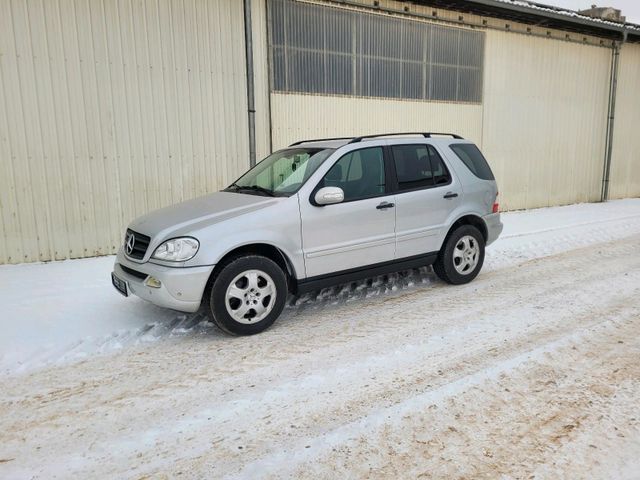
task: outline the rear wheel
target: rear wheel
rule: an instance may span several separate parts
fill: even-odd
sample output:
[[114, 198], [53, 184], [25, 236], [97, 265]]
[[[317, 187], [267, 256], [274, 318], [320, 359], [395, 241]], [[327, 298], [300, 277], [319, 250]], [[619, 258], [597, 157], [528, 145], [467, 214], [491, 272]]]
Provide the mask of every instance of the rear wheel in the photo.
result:
[[479, 230], [475, 227], [470, 225], [462, 225], [449, 234], [433, 266], [435, 273], [444, 281], [451, 284], [461, 284], [468, 283], [476, 277], [483, 265], [485, 249], [485, 242], [483, 237]]
[[212, 319], [217, 326], [227, 333], [238, 335], [249, 335], [261, 332], [273, 324], [284, 308], [287, 294], [287, 282], [286, 275], [276, 263], [268, 258], [256, 255], [250, 255], [232, 259], [225, 264], [217, 274], [211, 288], [209, 305]]

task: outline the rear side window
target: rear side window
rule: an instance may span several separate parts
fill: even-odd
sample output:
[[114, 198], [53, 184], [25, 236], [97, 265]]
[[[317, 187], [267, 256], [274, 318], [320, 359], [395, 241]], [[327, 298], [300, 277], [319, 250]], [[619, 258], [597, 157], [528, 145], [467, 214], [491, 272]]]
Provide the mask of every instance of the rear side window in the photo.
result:
[[392, 150], [398, 182], [399, 190], [409, 190], [419, 188], [425, 188], [434, 186], [445, 185], [451, 182], [449, 173], [440, 156], [434, 148], [430, 145], [422, 145], [412, 144], [410, 145], [398, 145], [392, 146]]
[[453, 151], [476, 177], [486, 180], [495, 180], [494, 176], [486, 160], [480, 151], [475, 145], [459, 143], [460, 144], [451, 144], [450, 147]]

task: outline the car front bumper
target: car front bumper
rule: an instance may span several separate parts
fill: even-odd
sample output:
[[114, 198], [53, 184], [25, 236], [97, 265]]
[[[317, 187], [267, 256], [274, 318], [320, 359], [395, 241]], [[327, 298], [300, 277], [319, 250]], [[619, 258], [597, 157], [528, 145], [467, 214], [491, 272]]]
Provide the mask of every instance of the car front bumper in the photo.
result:
[[[159, 306], [185, 312], [194, 312], [199, 309], [202, 299], [203, 293], [214, 266], [184, 267], [167, 267], [147, 262], [142, 264], [133, 262], [126, 258], [121, 247], [117, 255], [113, 272], [118, 278], [127, 282], [129, 292], [141, 298]], [[146, 283], [150, 276], [160, 282], [160, 287], [150, 287]], [[131, 271], [124, 271], [123, 266]]]
[[493, 243], [500, 235], [503, 229], [503, 225], [500, 219], [500, 213], [494, 213], [484, 216], [483, 218], [487, 227], [487, 238], [486, 245]]

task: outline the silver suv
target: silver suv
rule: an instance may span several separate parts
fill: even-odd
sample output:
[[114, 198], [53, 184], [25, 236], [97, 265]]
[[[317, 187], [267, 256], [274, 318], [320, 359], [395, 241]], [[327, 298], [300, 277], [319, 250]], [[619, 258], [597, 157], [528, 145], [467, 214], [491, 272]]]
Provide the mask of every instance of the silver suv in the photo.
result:
[[187, 312], [197, 311], [202, 304], [220, 329], [233, 334], [255, 334], [269, 327], [282, 312], [287, 295], [433, 263], [434, 272], [447, 283], [464, 284], [475, 278], [483, 265], [485, 246], [494, 241], [502, 231], [497, 201], [498, 189], [491, 170], [477, 146], [455, 134], [407, 133], [300, 141], [267, 157], [222, 191], [154, 211], [131, 222], [115, 262], [111, 283], [125, 296], [132, 294], [161, 306]]

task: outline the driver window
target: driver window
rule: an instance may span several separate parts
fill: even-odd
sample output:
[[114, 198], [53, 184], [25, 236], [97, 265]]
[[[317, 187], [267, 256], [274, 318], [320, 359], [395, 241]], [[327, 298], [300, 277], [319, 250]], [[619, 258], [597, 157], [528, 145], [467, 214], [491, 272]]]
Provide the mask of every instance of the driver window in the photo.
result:
[[345, 201], [374, 197], [385, 193], [385, 177], [383, 152], [382, 147], [373, 147], [354, 151], [345, 155], [338, 160], [327, 173], [323, 180], [323, 186], [340, 187], [344, 192]]

